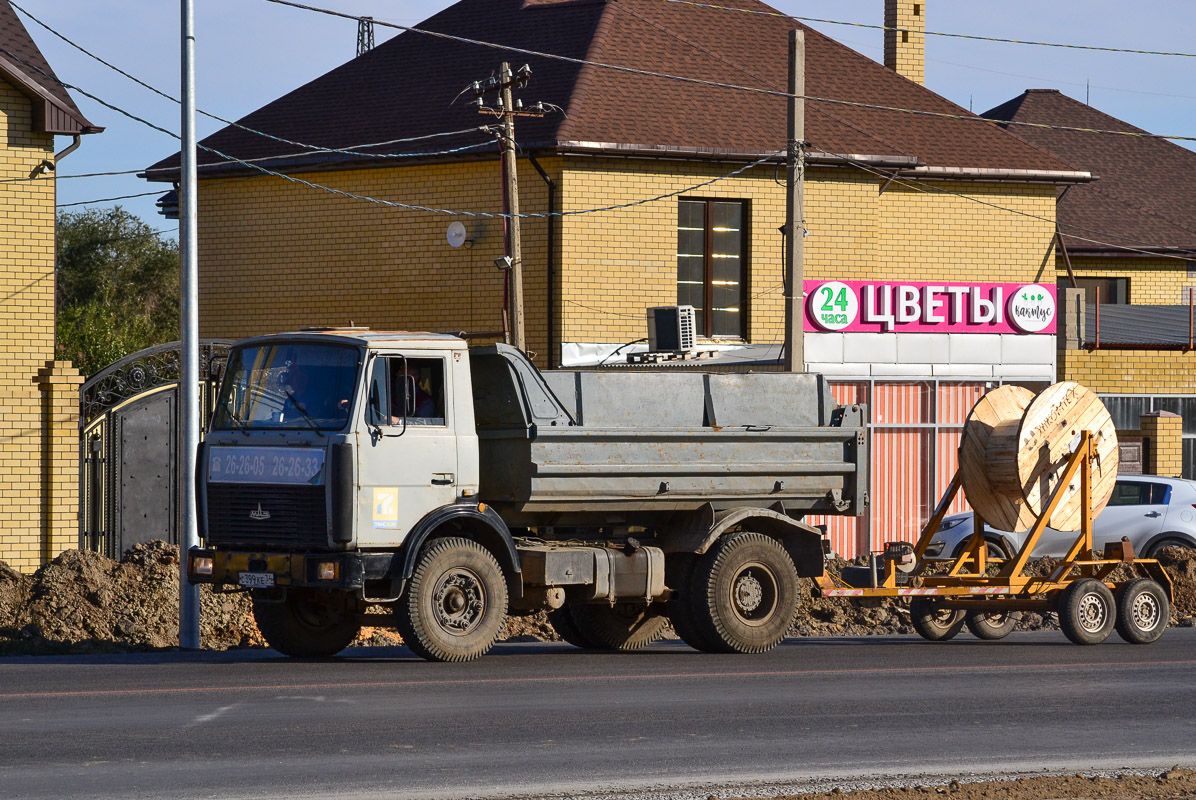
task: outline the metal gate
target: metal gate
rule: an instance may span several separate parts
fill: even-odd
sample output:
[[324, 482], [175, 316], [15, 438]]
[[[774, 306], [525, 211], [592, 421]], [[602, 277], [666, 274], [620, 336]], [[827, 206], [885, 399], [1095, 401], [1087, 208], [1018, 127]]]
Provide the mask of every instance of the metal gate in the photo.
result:
[[[81, 450], [80, 491], [80, 548], [93, 550], [115, 559], [135, 543], [159, 539], [179, 544], [180, 506], [178, 424], [181, 343], [174, 342], [138, 351], [103, 369], [80, 388]], [[200, 389], [201, 427], [206, 427], [231, 342], [224, 340], [202, 340], [200, 350]]]

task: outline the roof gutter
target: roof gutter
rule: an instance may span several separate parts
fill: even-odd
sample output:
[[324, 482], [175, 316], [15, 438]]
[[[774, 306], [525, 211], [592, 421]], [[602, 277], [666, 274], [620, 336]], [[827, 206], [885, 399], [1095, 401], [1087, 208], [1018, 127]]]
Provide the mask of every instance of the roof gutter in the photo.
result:
[[900, 175], [925, 179], [949, 180], [953, 179], [1025, 183], [1074, 184], [1096, 181], [1098, 177], [1087, 171], [1037, 170], [992, 168], [944, 167], [922, 165], [909, 170], [901, 170]]
[[[642, 157], [656, 159], [700, 159], [746, 161], [753, 161], [770, 156], [778, 163], [784, 163], [785, 151], [748, 151], [678, 146], [615, 143], [584, 141], [566, 141], [554, 143], [545, 143], [540, 146], [551, 148], [562, 154], [615, 157]], [[806, 162], [813, 164], [838, 164], [863, 163], [869, 166], [892, 168], [913, 168], [923, 163], [918, 158], [910, 156], [857, 154], [821, 154], [806, 152]]]

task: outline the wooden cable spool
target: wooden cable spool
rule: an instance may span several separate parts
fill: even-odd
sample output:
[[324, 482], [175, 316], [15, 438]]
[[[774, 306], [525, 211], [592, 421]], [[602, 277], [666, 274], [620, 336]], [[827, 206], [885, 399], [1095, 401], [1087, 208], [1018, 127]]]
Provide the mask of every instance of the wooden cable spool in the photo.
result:
[[[1029, 529], [1043, 512], [1067, 465], [1068, 458], [1079, 443], [1080, 431], [1090, 430], [1095, 454], [1092, 489], [1092, 516], [1103, 510], [1112, 493], [1117, 475], [1118, 449], [1116, 430], [1110, 415], [1096, 393], [1075, 382], [1064, 382], [1052, 385], [1037, 395], [1022, 387], [1005, 385], [985, 395], [973, 408], [966, 421], [959, 452], [962, 485], [968, 501], [987, 523], [998, 529], [1020, 532]], [[1060, 531], [1079, 530], [1083, 518], [1080, 471], [1064, 490], [1048, 525]]]

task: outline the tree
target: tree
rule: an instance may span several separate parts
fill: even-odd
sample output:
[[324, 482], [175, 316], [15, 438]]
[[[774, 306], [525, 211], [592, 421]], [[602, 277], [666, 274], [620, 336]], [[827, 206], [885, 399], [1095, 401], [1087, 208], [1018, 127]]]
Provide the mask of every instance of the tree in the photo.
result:
[[179, 254], [177, 241], [162, 238], [152, 227], [118, 206], [106, 209], [59, 213], [57, 222], [58, 244], [57, 279], [57, 358], [69, 360], [87, 377], [127, 354], [157, 344], [178, 339], [179, 303]]

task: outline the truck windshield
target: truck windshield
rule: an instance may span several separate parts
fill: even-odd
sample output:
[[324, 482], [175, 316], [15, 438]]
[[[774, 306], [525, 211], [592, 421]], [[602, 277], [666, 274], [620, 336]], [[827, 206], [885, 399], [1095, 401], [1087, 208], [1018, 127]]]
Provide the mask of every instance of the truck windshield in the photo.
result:
[[347, 425], [357, 380], [359, 361], [358, 350], [352, 346], [303, 343], [284, 343], [237, 348], [231, 354], [212, 420], [212, 430], [292, 429], [341, 430]]

